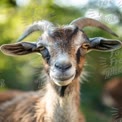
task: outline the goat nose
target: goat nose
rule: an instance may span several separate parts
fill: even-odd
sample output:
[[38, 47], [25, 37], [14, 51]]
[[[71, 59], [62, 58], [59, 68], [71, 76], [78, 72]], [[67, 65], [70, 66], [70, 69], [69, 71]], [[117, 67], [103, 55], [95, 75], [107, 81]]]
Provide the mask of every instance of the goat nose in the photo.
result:
[[58, 63], [58, 61], [55, 65], [56, 68], [62, 71], [65, 71], [71, 68], [72, 64], [71, 66], [71, 63]]

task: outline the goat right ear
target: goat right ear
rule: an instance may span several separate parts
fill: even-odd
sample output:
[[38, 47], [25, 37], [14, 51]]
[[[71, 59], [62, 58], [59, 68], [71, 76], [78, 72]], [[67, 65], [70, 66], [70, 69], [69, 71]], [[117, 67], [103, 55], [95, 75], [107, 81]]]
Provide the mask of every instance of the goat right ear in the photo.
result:
[[28, 54], [35, 52], [38, 52], [37, 48], [36, 43], [22, 42], [14, 44], [6, 44], [1, 46], [0, 49], [4, 54], [11, 56], [25, 55]]

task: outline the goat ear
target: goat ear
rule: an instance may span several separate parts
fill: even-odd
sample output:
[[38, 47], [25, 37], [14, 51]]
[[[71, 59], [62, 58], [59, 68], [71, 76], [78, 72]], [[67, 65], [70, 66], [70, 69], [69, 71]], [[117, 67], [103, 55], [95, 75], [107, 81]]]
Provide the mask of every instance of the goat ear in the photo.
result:
[[121, 48], [122, 44], [121, 41], [113, 39], [108, 39], [100, 37], [94, 37], [96, 38], [92, 38], [88, 39], [90, 40], [90, 45], [89, 49], [92, 50], [92, 49], [95, 50], [104, 51], [108, 51], [115, 50]]
[[0, 49], [4, 54], [12, 56], [23, 55], [30, 54], [28, 53], [38, 52], [37, 48], [36, 43], [22, 42], [21, 43], [11, 44], [6, 44], [1, 46]]

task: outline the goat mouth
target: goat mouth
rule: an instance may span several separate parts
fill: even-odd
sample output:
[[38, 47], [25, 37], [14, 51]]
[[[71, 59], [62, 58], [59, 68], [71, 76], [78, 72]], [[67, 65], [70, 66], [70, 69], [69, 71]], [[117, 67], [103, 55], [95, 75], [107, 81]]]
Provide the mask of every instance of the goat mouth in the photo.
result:
[[68, 77], [63, 77], [65, 76], [61, 77], [62, 76], [58, 77], [53, 77], [57, 80], [64, 81], [68, 80], [74, 76], [75, 75], [72, 75]]
[[59, 76], [61, 77], [56, 77], [54, 76], [52, 77], [55, 84], [57, 84], [59, 86], [65, 86], [71, 83], [74, 78], [75, 75], [74, 74], [69, 77], [63, 77]]

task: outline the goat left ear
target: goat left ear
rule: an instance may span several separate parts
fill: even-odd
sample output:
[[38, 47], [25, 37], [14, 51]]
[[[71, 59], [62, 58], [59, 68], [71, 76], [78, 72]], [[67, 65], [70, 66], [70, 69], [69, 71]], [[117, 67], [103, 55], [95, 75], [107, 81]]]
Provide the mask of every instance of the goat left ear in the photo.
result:
[[38, 52], [37, 48], [36, 43], [22, 42], [14, 44], [6, 44], [1, 46], [0, 49], [4, 54], [12, 56], [23, 55], [29, 54], [34, 52]]
[[90, 45], [89, 49], [92, 50], [92, 49], [95, 50], [104, 51], [108, 51], [115, 50], [121, 48], [122, 44], [121, 41], [113, 39], [108, 39], [100, 37], [94, 37], [96, 38], [91, 38], [89, 39], [90, 43]]

